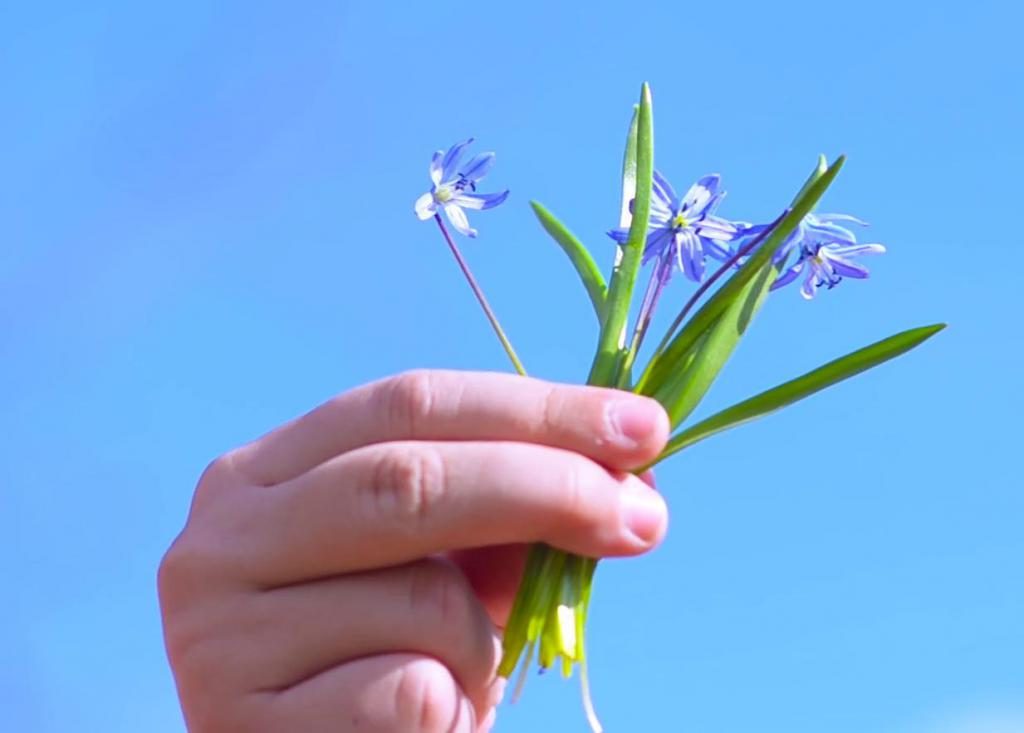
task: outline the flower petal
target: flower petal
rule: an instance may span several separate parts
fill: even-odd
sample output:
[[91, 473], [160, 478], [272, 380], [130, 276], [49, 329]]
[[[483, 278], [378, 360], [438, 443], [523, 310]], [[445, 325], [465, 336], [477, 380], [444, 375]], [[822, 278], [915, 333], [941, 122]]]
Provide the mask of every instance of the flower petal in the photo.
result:
[[657, 170], [653, 170], [652, 192], [656, 200], [664, 204], [665, 208], [672, 209], [676, 207], [677, 203], [677, 197], [675, 192], [668, 180]]
[[648, 262], [651, 258], [665, 255], [667, 250], [673, 245], [673, 230], [668, 227], [659, 227], [648, 232], [643, 252], [642, 263]]
[[720, 185], [720, 177], [717, 173], [700, 179], [690, 187], [683, 199], [681, 207], [682, 212], [686, 214], [688, 219], [692, 219], [701, 216], [711, 203]]
[[464, 208], [475, 210], [480, 210], [489, 209], [499, 205], [504, 202], [509, 194], [508, 190], [503, 192], [492, 194], [462, 193], [457, 194], [453, 199], [455, 203]]
[[864, 279], [868, 278], [870, 274], [868, 269], [862, 266], [839, 257], [831, 256], [829, 260], [835, 272], [840, 276], [858, 279]]
[[799, 261], [779, 276], [777, 278], [771, 286], [769, 290], [775, 290], [785, 286], [791, 283], [798, 277], [804, 266], [804, 261]]
[[430, 178], [435, 187], [441, 184], [442, 180], [444, 150], [435, 152], [432, 158], [430, 166]]
[[694, 232], [687, 230], [676, 233], [677, 257], [681, 268], [686, 276], [694, 282], [700, 282], [703, 278], [705, 270], [705, 260], [700, 241]]
[[855, 256], [881, 254], [885, 253], [886, 249], [884, 245], [877, 243], [863, 243], [865, 244], [843, 245], [832, 245], [824, 248], [831, 254], [846, 258]]
[[696, 230], [699, 236], [709, 239], [726, 242], [735, 239], [739, 231], [737, 227], [727, 220], [714, 216], [706, 216], [700, 219], [696, 226]]
[[475, 156], [460, 171], [461, 176], [469, 183], [475, 183], [484, 177], [492, 168], [495, 161], [495, 155], [492, 151]]
[[659, 226], [663, 226], [668, 224], [675, 214], [673, 210], [657, 197], [652, 197], [650, 202], [649, 221], [651, 225]]
[[839, 222], [850, 223], [865, 227], [870, 225], [868, 223], [854, 216], [845, 214], [816, 214], [812, 216], [820, 222], [827, 224], [831, 224]]
[[465, 213], [461, 207], [453, 202], [448, 202], [443, 205], [443, 209], [447, 217], [455, 229], [464, 235], [470, 237], [477, 237], [477, 231], [471, 228]]
[[434, 216], [436, 212], [436, 204], [432, 193], [428, 192], [419, 197], [414, 204], [414, 209], [417, 216], [420, 220], [425, 220]]
[[617, 228], [608, 231], [607, 235], [618, 243], [623, 244], [628, 240], [629, 230], [624, 228]]
[[731, 249], [720, 242], [704, 236], [702, 232], [700, 238], [703, 251], [719, 260], [724, 261], [729, 259], [733, 253]]
[[804, 299], [809, 300], [813, 299], [817, 291], [817, 286], [818, 278], [813, 268], [808, 270], [808, 272], [800, 291], [801, 294]]
[[848, 229], [835, 224], [817, 222], [813, 223], [805, 220], [802, 224], [801, 228], [805, 242], [809, 244], [826, 244], [833, 243], [856, 244], [856, 235]]
[[446, 182], [452, 180], [456, 177], [459, 160], [464, 150], [473, 142], [473, 138], [469, 138], [454, 145], [446, 152], [442, 161], [442, 181]]

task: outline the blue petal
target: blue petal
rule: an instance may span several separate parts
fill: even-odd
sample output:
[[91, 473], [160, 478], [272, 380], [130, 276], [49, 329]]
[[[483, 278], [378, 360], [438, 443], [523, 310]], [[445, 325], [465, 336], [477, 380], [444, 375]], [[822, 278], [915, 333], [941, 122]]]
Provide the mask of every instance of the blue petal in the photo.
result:
[[844, 277], [848, 277], [858, 279], [865, 279], [869, 277], [869, 272], [867, 268], [852, 262], [850, 262], [839, 257], [830, 257], [829, 260], [835, 272]]
[[691, 186], [684, 197], [681, 207], [681, 211], [686, 214], [687, 218], [695, 218], [703, 215], [715, 200], [720, 184], [720, 177], [717, 173], [703, 177]]
[[667, 249], [671, 247], [673, 242], [673, 230], [670, 228], [662, 227], [650, 231], [647, 235], [642, 259], [642, 263], [648, 262], [651, 258], [664, 255]]
[[675, 192], [668, 180], [657, 170], [653, 170], [653, 177], [652, 192], [658, 201], [662, 201], [667, 209], [674, 209], [677, 203], [677, 197]]
[[628, 239], [629, 230], [625, 228], [618, 228], [607, 231], [607, 235], [618, 243], [621, 244], [625, 244]]
[[819, 221], [826, 224], [831, 224], [839, 222], [850, 223], [860, 226], [869, 226], [868, 223], [854, 216], [845, 214], [814, 214], [813, 217]]
[[724, 261], [728, 260], [733, 254], [732, 250], [718, 241], [702, 236], [700, 239], [703, 251], [719, 260]]
[[876, 243], [863, 243], [865, 244], [842, 245], [831, 245], [824, 248], [828, 253], [837, 255], [845, 258], [864, 255], [882, 254], [886, 252], [884, 245]]
[[759, 224], [755, 225], [747, 222], [733, 221], [732, 224], [738, 228], [738, 237], [743, 237], [743, 238], [756, 236], [762, 233], [768, 229], [770, 225], [764, 224]]
[[435, 152], [432, 158], [430, 166], [430, 177], [434, 186], [439, 186], [442, 182], [443, 162], [444, 152], [439, 150]]
[[446, 182], [452, 180], [456, 177], [459, 160], [464, 150], [473, 142], [473, 138], [469, 138], [452, 146], [443, 157], [442, 164], [442, 181]]
[[848, 229], [834, 224], [818, 223], [813, 223], [805, 221], [802, 226], [804, 233], [804, 237], [808, 242], [823, 243], [839, 243], [852, 244], [856, 243], [856, 235]]
[[776, 290], [789, 284], [797, 278], [804, 266], [804, 261], [799, 261], [778, 277], [769, 289]]
[[798, 234], [794, 233], [788, 237], [779, 248], [773, 257], [773, 264], [777, 267], [781, 266], [789, 256], [793, 250], [800, 246], [801, 240]]
[[483, 210], [492, 208], [499, 205], [505, 201], [509, 194], [508, 190], [502, 192], [493, 194], [461, 193], [455, 196], [453, 200], [460, 206], [468, 209], [477, 210]]
[[737, 227], [727, 220], [713, 216], [706, 216], [700, 220], [696, 226], [696, 230], [699, 236], [724, 242], [731, 241], [737, 237], [739, 231]]
[[801, 294], [805, 299], [810, 300], [814, 298], [817, 290], [817, 276], [812, 267], [809, 271], [800, 290]]
[[701, 248], [699, 238], [691, 231], [686, 230], [676, 234], [677, 257], [681, 268], [686, 276], [694, 282], [700, 282], [703, 278], [705, 270], [704, 254]]
[[676, 269], [675, 264], [670, 256], [665, 256], [658, 259], [655, 269], [655, 275], [661, 288], [667, 285]]
[[826, 283], [831, 287], [838, 283], [840, 278], [836, 273], [831, 260], [824, 256], [809, 261], [812, 272], [816, 273], [818, 279]]
[[674, 210], [657, 196], [651, 197], [649, 216], [649, 222], [651, 226], [663, 226], [668, 224], [675, 215]]
[[495, 159], [495, 155], [492, 151], [475, 156], [469, 163], [464, 166], [460, 172], [463, 178], [470, 183], [475, 183], [484, 177], [490, 170], [493, 166]]

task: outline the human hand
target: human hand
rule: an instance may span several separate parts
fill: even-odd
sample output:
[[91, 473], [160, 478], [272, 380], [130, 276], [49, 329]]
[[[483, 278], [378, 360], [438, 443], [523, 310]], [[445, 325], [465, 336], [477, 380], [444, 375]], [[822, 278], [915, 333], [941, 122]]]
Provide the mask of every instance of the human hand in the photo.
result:
[[188, 727], [194, 733], [237, 731], [274, 732], [472, 733], [489, 730], [502, 685], [494, 676], [500, 650], [496, 628], [504, 623], [522, 571], [526, 543], [539, 542], [591, 557], [638, 555], [654, 547], [664, 535], [668, 516], [662, 499], [643, 480], [625, 472], [655, 458], [670, 431], [666, 414], [655, 401], [616, 390], [554, 384], [501, 374], [417, 371], [354, 389], [268, 434], [213, 461], [200, 479], [186, 526], [160, 563], [159, 586], [167, 649]]

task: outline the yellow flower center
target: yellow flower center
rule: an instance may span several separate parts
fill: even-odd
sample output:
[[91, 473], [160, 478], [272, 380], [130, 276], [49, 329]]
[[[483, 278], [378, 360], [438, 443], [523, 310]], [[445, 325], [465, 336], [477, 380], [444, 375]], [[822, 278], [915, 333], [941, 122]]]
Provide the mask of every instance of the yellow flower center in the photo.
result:
[[689, 223], [683, 214], [680, 213], [676, 215], [672, 221], [672, 227], [678, 229], [684, 229], [688, 227]]
[[439, 203], [445, 203], [449, 201], [453, 198], [453, 193], [449, 186], [440, 186], [434, 193], [435, 200]]

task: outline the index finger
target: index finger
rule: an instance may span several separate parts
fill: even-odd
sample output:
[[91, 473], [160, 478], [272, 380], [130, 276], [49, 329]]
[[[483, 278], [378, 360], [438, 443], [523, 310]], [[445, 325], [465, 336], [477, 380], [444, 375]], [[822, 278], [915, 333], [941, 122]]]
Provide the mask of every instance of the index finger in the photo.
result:
[[653, 460], [669, 436], [669, 421], [662, 407], [652, 399], [619, 390], [556, 383], [501, 373], [417, 370], [365, 385], [334, 398], [314, 410], [232, 453], [232, 464], [253, 482], [268, 486], [289, 480], [337, 456], [367, 445], [402, 440], [490, 440], [535, 443], [580, 453], [613, 469], [628, 470]]

